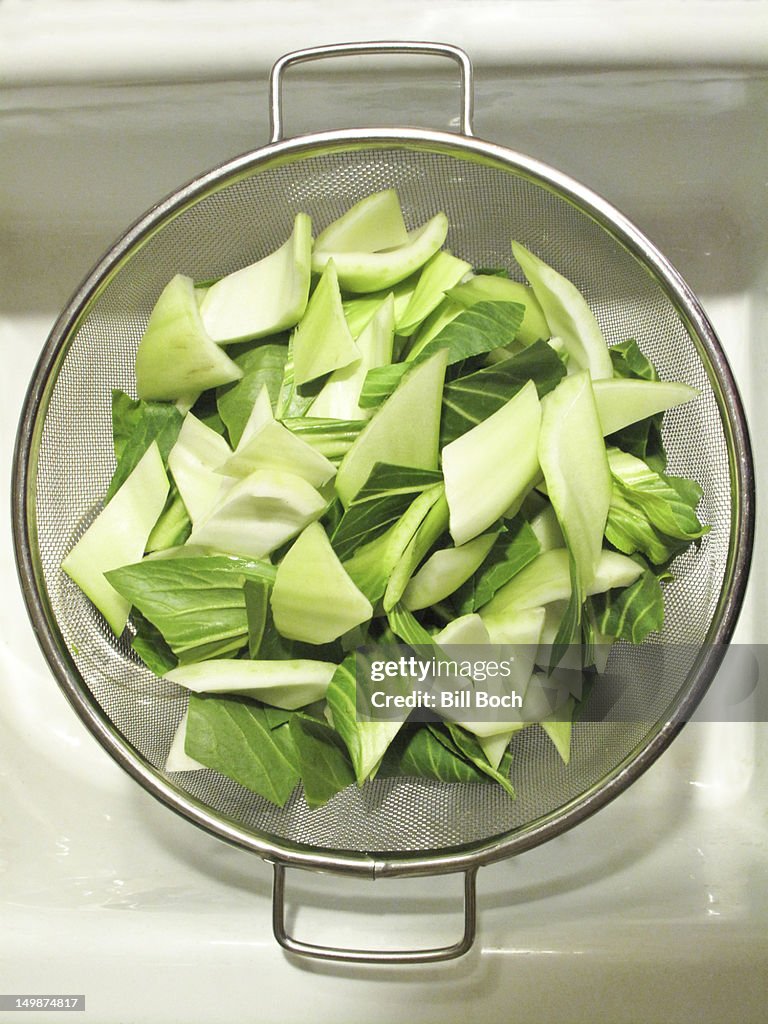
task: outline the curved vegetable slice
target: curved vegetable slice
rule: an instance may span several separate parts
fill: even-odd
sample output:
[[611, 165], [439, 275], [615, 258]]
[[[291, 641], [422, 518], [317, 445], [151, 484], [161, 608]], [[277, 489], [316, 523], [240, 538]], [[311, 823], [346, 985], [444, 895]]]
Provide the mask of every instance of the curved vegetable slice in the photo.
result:
[[136, 381], [138, 398], [174, 401], [240, 379], [244, 373], [209, 336], [202, 321], [192, 279], [178, 273], [162, 291], [151, 313], [147, 327], [140, 341], [136, 356]]
[[262, 558], [299, 533], [306, 526], [321, 516], [326, 507], [326, 500], [308, 482], [295, 474], [270, 470], [257, 470], [233, 486], [206, 519], [194, 527], [188, 543], [243, 557]]
[[336, 490], [343, 504], [348, 505], [368, 478], [376, 462], [430, 470], [437, 470], [442, 393], [448, 354], [446, 350], [440, 350], [412, 368], [362, 431], [341, 462], [335, 481]]
[[616, 378], [608, 380], [593, 381], [594, 396], [603, 435], [610, 435], [636, 422], [685, 403], [698, 396], [699, 392], [694, 388], [679, 382], [653, 381], [627, 378]]
[[276, 629], [286, 638], [319, 644], [331, 641], [371, 618], [373, 611], [371, 603], [357, 587], [345, 570], [334, 551], [322, 526], [317, 522], [307, 527], [288, 551], [278, 566], [271, 597], [271, 607]]
[[513, 398], [488, 418], [446, 446], [442, 453], [442, 463], [450, 515], [450, 531], [456, 546], [463, 545], [487, 529], [532, 487], [539, 472], [538, 451], [541, 408], [534, 382], [530, 380]]
[[314, 249], [311, 269], [316, 272], [322, 272], [329, 261], [333, 260], [336, 266], [340, 286], [349, 292], [358, 293], [385, 289], [403, 280], [426, 263], [428, 259], [438, 251], [445, 241], [448, 230], [448, 220], [444, 213], [438, 213], [418, 229], [408, 232], [408, 243], [383, 251], [345, 251]]
[[380, 305], [357, 339], [358, 360], [341, 369], [334, 371], [315, 399], [306, 416], [312, 418], [326, 418], [344, 420], [368, 419], [374, 410], [360, 408], [359, 401], [366, 375], [370, 369], [390, 364], [392, 360], [394, 333], [394, 297], [390, 294]]
[[589, 375], [585, 370], [565, 378], [542, 401], [542, 416], [538, 450], [539, 460], [550, 498], [568, 548], [573, 557], [582, 592], [581, 601], [593, 579], [600, 553], [612, 491], [612, 478]]
[[525, 274], [538, 300], [552, 334], [562, 339], [567, 352], [579, 368], [588, 369], [594, 380], [613, 377], [613, 365], [604, 337], [595, 317], [584, 298], [575, 285], [519, 243], [512, 241], [512, 248], [515, 258]]
[[439, 305], [448, 289], [457, 284], [465, 274], [471, 270], [471, 265], [446, 251], [440, 250], [433, 255], [422, 268], [416, 287], [406, 308], [395, 322], [398, 335], [411, 335], [434, 309]]
[[402, 246], [408, 242], [408, 232], [404, 222], [400, 203], [396, 190], [391, 188], [366, 196], [320, 232], [315, 241], [315, 252], [344, 252], [375, 251]]
[[115, 634], [119, 636], [125, 627], [130, 610], [130, 602], [121, 596], [105, 579], [106, 572], [140, 560], [144, 552], [148, 536], [164, 508], [169, 488], [169, 484], [157, 443], [153, 441], [129, 476], [62, 562], [62, 568], [80, 588], [102, 614]]
[[[567, 601], [571, 595], [570, 561], [568, 551], [563, 548], [557, 548], [542, 553], [512, 578], [504, 587], [500, 588], [491, 600], [479, 610], [484, 620], [494, 618], [498, 615], [544, 606], [554, 601]], [[613, 588], [630, 586], [641, 574], [644, 568], [626, 555], [606, 549], [600, 555], [592, 581], [588, 589], [588, 595], [600, 593]]]
[[307, 305], [306, 311], [292, 337], [294, 381], [296, 385], [302, 385], [335, 370], [360, 360], [359, 352], [349, 329], [343, 310], [336, 267], [333, 260], [329, 260], [324, 267], [321, 277]]
[[[477, 654], [477, 648], [484, 652], [488, 650], [492, 642], [484, 622], [478, 614], [472, 613], [456, 618], [432, 638], [449, 659], [472, 662]], [[452, 721], [480, 739], [501, 735], [509, 735], [521, 726], [518, 712], [510, 709], [504, 713], [505, 718], [491, 719], [483, 721], [458, 721], [456, 711], [442, 711], [442, 717]], [[469, 678], [449, 679], [450, 687], [471, 690], [475, 683]], [[520, 677], [523, 693], [533, 666], [532, 657], [526, 674], [524, 667]]]
[[474, 275], [467, 280], [448, 290], [446, 294], [449, 298], [465, 307], [469, 307], [481, 301], [507, 301], [519, 303], [525, 307], [525, 312], [517, 334], [517, 341], [526, 346], [532, 344], [538, 340], [548, 340], [552, 335], [541, 307], [531, 287], [505, 277], [489, 275]]
[[292, 234], [282, 246], [261, 260], [226, 276], [208, 288], [200, 304], [202, 322], [210, 337], [219, 344], [244, 341], [269, 335], [294, 326], [301, 318], [306, 308], [309, 292], [312, 238], [310, 217], [300, 212], [295, 218]]
[[206, 661], [178, 667], [167, 673], [164, 678], [197, 693], [230, 693], [252, 698], [283, 709], [294, 710], [324, 698], [329, 684], [337, 668], [334, 663], [309, 659], [281, 660], [254, 660], [225, 658]]
[[403, 594], [403, 604], [410, 610], [418, 610], [438, 603], [458, 589], [480, 567], [497, 538], [498, 533], [489, 533], [475, 538], [464, 545], [457, 547], [440, 549], [432, 554], [409, 582]]
[[204, 518], [218, 502], [231, 482], [226, 480], [217, 470], [233, 454], [223, 437], [189, 412], [184, 419], [178, 438], [168, 457], [168, 465], [192, 523], [195, 524]]
[[336, 468], [328, 459], [309, 444], [273, 418], [268, 393], [265, 386], [259, 396], [235, 452], [220, 465], [220, 473], [242, 478], [259, 470], [272, 470], [292, 473], [302, 478], [314, 487], [320, 487], [335, 474]]

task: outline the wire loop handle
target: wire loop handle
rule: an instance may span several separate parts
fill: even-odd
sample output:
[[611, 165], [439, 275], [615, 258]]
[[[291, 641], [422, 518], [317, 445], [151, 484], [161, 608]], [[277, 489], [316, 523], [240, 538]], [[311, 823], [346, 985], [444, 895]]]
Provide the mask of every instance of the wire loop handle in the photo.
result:
[[457, 958], [463, 955], [471, 948], [476, 932], [476, 878], [478, 867], [473, 867], [464, 871], [464, 929], [462, 937], [455, 943], [446, 946], [407, 950], [369, 950], [319, 945], [296, 939], [287, 933], [285, 921], [285, 864], [273, 861], [273, 931], [276, 939], [283, 948], [292, 953], [317, 959], [370, 964], [405, 964], [438, 962]]
[[454, 61], [459, 66], [461, 101], [459, 123], [460, 134], [472, 137], [473, 97], [473, 74], [471, 62], [465, 51], [451, 44], [416, 41], [393, 41], [389, 42], [366, 42], [344, 43], [300, 49], [284, 55], [273, 65], [270, 76], [270, 123], [271, 143], [283, 140], [283, 110], [282, 87], [284, 74], [289, 66], [333, 57], [396, 54], [445, 57]]

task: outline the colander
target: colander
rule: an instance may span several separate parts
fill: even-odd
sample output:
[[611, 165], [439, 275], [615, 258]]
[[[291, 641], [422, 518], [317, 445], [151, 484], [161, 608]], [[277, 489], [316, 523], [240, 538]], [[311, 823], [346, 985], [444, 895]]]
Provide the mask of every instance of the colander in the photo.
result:
[[[401, 42], [343, 44], [297, 51], [281, 58], [271, 70], [271, 142], [205, 173], [155, 206], [122, 236], [89, 275], [56, 322], [32, 378], [17, 436], [13, 488], [14, 539], [21, 582], [34, 629], [54, 674], [79, 716], [115, 760], [160, 801], [206, 831], [273, 862], [274, 934], [286, 950], [331, 959], [398, 963], [444, 960], [467, 952], [475, 936], [475, 878], [478, 866], [528, 850], [576, 825], [624, 790], [659, 756], [691, 715], [717, 671], [743, 600], [753, 537], [753, 472], [747, 428], [737, 389], [715, 333], [697, 300], [679, 274], [631, 222], [599, 196], [546, 164], [472, 136], [472, 68], [465, 52], [445, 43]], [[201, 282], [227, 274], [270, 253], [289, 236], [296, 212], [308, 212], [316, 233], [359, 199], [386, 186], [396, 188], [410, 227], [443, 210], [450, 220], [449, 249], [475, 266], [514, 268], [509, 240], [518, 239], [576, 284], [594, 311], [609, 344], [633, 337], [666, 379], [686, 381], [702, 393], [696, 401], [667, 413], [663, 425], [671, 472], [695, 478], [703, 488], [701, 516], [712, 530], [674, 562], [674, 581], [666, 586], [666, 623], [661, 635], [638, 647], [620, 643], [611, 651], [611, 671], [632, 679], [637, 713], [628, 721], [600, 720], [599, 686], [594, 688], [591, 718], [575, 723], [570, 764], [565, 766], [540, 729], [525, 729], [513, 741], [512, 780], [519, 797], [513, 801], [497, 786], [404, 779], [378, 780], [342, 791], [323, 808], [309, 810], [300, 791], [281, 810], [211, 770], [166, 774], [163, 765], [186, 702], [182, 689], [153, 675], [131, 651], [129, 633], [119, 640], [60, 567], [62, 558], [99, 509], [114, 467], [110, 413], [111, 388], [135, 393], [134, 355], [153, 304], [168, 280], [179, 272]], [[288, 933], [283, 908], [286, 866], [374, 878], [464, 872], [464, 933], [450, 946], [401, 950], [334, 948], [301, 940]], [[386, 54], [448, 57], [460, 68], [460, 128], [456, 133], [403, 127], [328, 131], [283, 138], [281, 87], [287, 67], [305, 60]], [[685, 652], [668, 662], [649, 655], [661, 643]]]

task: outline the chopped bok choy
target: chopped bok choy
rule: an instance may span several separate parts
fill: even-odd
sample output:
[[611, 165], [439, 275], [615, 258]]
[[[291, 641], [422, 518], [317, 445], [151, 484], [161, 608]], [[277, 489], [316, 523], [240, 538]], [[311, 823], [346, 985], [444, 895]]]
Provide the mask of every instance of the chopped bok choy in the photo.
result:
[[[522, 730], [541, 727], [567, 763], [574, 719], [605, 662], [604, 650], [615, 641], [639, 643], [664, 625], [664, 583], [674, 572], [674, 558], [708, 531], [696, 513], [703, 492], [695, 481], [667, 474], [661, 431], [663, 414], [697, 397], [688, 383], [662, 380], [634, 340], [606, 338], [577, 286], [512, 239], [507, 269], [481, 270], [445, 247], [449, 219], [440, 211], [416, 224], [393, 188], [362, 198], [315, 234], [309, 212], [295, 213], [292, 233], [255, 263], [224, 273], [204, 290], [178, 273], [157, 298], [136, 354], [136, 397], [112, 393], [116, 471], [100, 507], [61, 565], [118, 636], [129, 623], [132, 648], [153, 672], [180, 687], [188, 707], [169, 747], [166, 771], [214, 770], [281, 807], [300, 789], [310, 808], [322, 806], [342, 789], [380, 777], [418, 776], [439, 781], [500, 785], [511, 795], [511, 750]], [[471, 670], [445, 683], [466, 705], [425, 705], [432, 713], [418, 716], [403, 651], [434, 672], [458, 664], [457, 652], [472, 652]], [[472, 713], [483, 686], [478, 651], [508, 666], [508, 691], [518, 699], [491, 718]], [[380, 693], [403, 714], [371, 716], [361, 706], [361, 670], [384, 664]], [[579, 677], [570, 684], [551, 672], [561, 661]]]

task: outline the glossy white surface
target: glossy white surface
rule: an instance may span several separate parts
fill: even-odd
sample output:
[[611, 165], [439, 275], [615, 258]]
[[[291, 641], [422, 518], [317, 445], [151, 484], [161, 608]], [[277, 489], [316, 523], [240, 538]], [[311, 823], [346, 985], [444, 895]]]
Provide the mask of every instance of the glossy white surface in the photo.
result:
[[[768, 730], [764, 724], [691, 724], [646, 775], [616, 801], [577, 829], [526, 855], [481, 870], [479, 935], [474, 951], [459, 963], [407, 969], [317, 965], [285, 957], [271, 938], [269, 865], [212, 839], [158, 805], [115, 766], [72, 714], [37, 649], [16, 584], [8, 519], [10, 448], [26, 383], [53, 318], [84, 273], [118, 233], [156, 199], [205, 168], [266, 139], [265, 82], [240, 82], [241, 62], [227, 64], [217, 36], [210, 42], [222, 79], [192, 86], [163, 66], [164, 86], [142, 81], [92, 86], [105, 61], [82, 41], [78, 64], [56, 57], [24, 74], [17, 54], [0, 97], [0, 151], [7, 180], [0, 199], [0, 425], [3, 487], [0, 568], [6, 584], [0, 610], [0, 992], [85, 992], [88, 1021], [151, 1024], [232, 1022], [449, 1022], [469, 1019], [662, 1024], [691, 1021], [757, 1024], [765, 1019], [768, 948]], [[705, 67], [679, 55], [662, 74], [620, 64], [643, 48], [637, 38], [622, 52], [608, 20], [593, 59], [612, 66], [604, 73], [584, 67], [561, 43], [579, 5], [594, 25], [594, 5], [545, 4], [535, 41], [549, 68], [526, 68], [517, 47], [497, 38], [472, 51], [484, 18], [508, 19], [519, 5], [524, 27], [533, 5], [453, 4], [424, 6], [410, 22], [394, 9], [385, 36], [438, 36], [467, 47], [477, 64], [475, 133], [554, 163], [604, 194], [637, 222], [672, 260], [699, 294], [724, 342], [748, 406], [761, 482], [766, 477], [765, 338], [768, 274], [766, 68], [735, 67], [730, 38], [710, 22]], [[460, 923], [460, 889], [457, 877], [364, 883], [290, 872], [291, 922], [302, 937], [339, 942], [430, 943], [453, 938]], [[296, 79], [286, 94], [291, 131], [395, 119], [447, 128], [456, 105], [451, 70], [380, 77], [326, 72]], [[765, 641], [767, 546], [761, 535], [739, 637]], [[289, 47], [341, 38], [337, 24], [314, 39], [309, 26], [294, 30], [287, 16], [277, 19], [261, 46], [271, 59]], [[16, 3], [0, 13], [13, 32], [47, 6]], [[172, 41], [187, 69], [201, 39], [191, 30]], [[148, 3], [143, 12], [187, 8], [205, 21], [214, 5]], [[696, 7], [723, 12], [717, 3], [673, 4], [668, 26]], [[646, 42], [651, 54], [663, 54], [658, 24]], [[118, 6], [100, 26], [116, 46], [110, 24], [121, 17]], [[585, 56], [590, 39], [578, 35], [574, 52]], [[26, 36], [29, 52], [44, 44]]]

